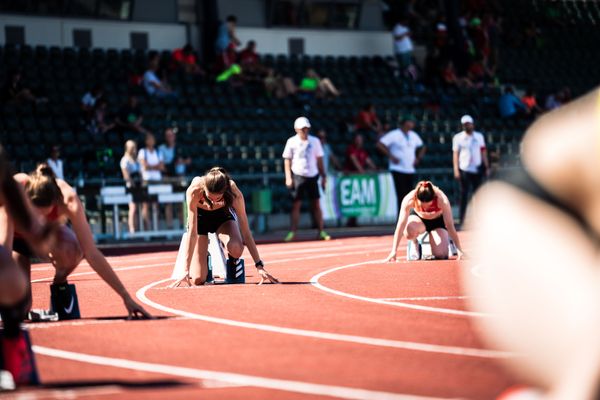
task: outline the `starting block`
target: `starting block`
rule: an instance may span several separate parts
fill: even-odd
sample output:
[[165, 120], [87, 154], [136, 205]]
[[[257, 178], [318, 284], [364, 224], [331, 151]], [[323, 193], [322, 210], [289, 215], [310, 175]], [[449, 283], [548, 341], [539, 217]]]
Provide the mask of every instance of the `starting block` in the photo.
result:
[[0, 391], [5, 390], [13, 390], [17, 387], [23, 385], [39, 385], [40, 381], [36, 366], [34, 354], [31, 347], [31, 341], [28, 331], [22, 329], [16, 338], [7, 338], [3, 335], [3, 331], [0, 329]]
[[209, 233], [208, 260], [208, 269], [207, 282], [215, 283], [215, 278], [219, 278], [223, 279], [223, 282], [229, 284], [241, 284], [245, 283], [245, 275], [244, 260], [239, 258], [234, 266], [229, 264], [226, 254], [227, 253], [224, 245], [215, 233]]
[[76, 289], [74, 284], [65, 283], [63, 284], [52, 284], [50, 287], [51, 291], [50, 308], [50, 312], [58, 313], [58, 319], [61, 320], [81, 319]]
[[[415, 248], [415, 244], [412, 240], [408, 240], [406, 257], [407, 261], [426, 260], [431, 260], [435, 259], [432, 253], [430, 239], [430, 232], [425, 232], [417, 237], [418, 247], [419, 248]], [[457, 256], [458, 252], [455, 245], [453, 241], [449, 237], [448, 252], [449, 256]]]

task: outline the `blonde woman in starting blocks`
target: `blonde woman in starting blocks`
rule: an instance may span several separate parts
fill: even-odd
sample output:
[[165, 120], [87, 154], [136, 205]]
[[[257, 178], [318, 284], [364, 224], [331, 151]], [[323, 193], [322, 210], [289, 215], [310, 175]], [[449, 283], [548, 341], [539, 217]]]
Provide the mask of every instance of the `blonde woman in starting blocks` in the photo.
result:
[[420, 260], [422, 256], [422, 247], [419, 239], [421, 235], [428, 233], [431, 250], [431, 255], [436, 259], [448, 259], [450, 252], [450, 244], [449, 237], [453, 241], [459, 260], [463, 255], [463, 250], [457, 233], [454, 224], [450, 202], [441, 189], [435, 186], [429, 181], [422, 181], [417, 184], [416, 188], [406, 195], [401, 203], [398, 221], [395, 231], [391, 252], [385, 260], [386, 262], [397, 261], [397, 255], [398, 245], [403, 235], [409, 242], [409, 251], [407, 255], [407, 260]]
[[209, 233], [215, 233], [224, 246], [228, 254], [227, 267], [235, 267], [241, 262], [240, 258], [246, 245], [254, 261], [260, 277], [260, 285], [266, 280], [272, 283], [280, 282], [265, 270], [256, 245], [249, 227], [243, 195], [235, 183], [224, 169], [220, 167], [214, 167], [203, 176], [194, 178], [186, 193], [186, 198], [188, 210], [187, 230], [182, 240], [172, 278], [176, 280], [170, 287], [177, 287], [184, 282], [187, 286], [196, 285], [202, 285], [207, 282], [207, 277], [209, 272], [208, 259]]

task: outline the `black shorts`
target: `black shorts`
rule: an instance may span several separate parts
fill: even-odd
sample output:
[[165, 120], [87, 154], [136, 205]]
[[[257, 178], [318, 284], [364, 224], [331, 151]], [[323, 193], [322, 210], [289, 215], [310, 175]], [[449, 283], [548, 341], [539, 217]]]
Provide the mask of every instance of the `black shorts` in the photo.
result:
[[415, 215], [420, 218], [420, 219], [424, 224], [427, 232], [430, 232], [436, 229], [443, 229], [447, 230], [444, 220], [442, 215], [434, 219], [425, 219], [418, 215], [414, 209], [411, 209], [410, 214], [411, 215]]
[[14, 237], [13, 242], [13, 251], [27, 257], [32, 257], [35, 255], [33, 251], [27, 242], [22, 238], [18, 237]]
[[197, 218], [197, 233], [200, 235], [208, 235], [208, 233], [215, 233], [222, 224], [226, 222], [231, 220], [235, 220], [234, 216], [228, 207], [224, 207], [213, 211], [211, 211], [199, 208], [197, 210], [198, 215]]
[[306, 177], [294, 174], [293, 175], [293, 187], [290, 191], [293, 200], [300, 200], [306, 196], [311, 200], [315, 200], [320, 198], [318, 183], [319, 175], [312, 177]]

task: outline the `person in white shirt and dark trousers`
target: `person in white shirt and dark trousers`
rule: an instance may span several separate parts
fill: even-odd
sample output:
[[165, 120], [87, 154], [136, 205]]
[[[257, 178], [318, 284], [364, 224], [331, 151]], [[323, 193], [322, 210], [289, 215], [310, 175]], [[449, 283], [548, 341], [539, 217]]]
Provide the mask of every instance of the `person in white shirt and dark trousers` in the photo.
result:
[[[137, 160], [140, 163], [142, 180], [144, 185], [155, 183], [162, 181], [162, 173], [164, 170], [164, 163], [162, 157], [155, 147], [156, 142], [153, 134], [147, 133], [145, 136], [145, 148], [140, 149], [138, 153]], [[142, 215], [146, 229], [150, 229], [150, 205], [148, 201], [145, 201], [142, 205]]]
[[455, 179], [459, 181], [460, 189], [459, 223], [463, 224], [468, 201], [481, 184], [483, 176], [489, 174], [489, 165], [486, 148], [485, 141], [483, 134], [474, 130], [474, 121], [472, 117], [468, 115], [464, 115], [460, 120], [464, 130], [454, 135], [452, 143], [453, 155], [453, 167]]
[[426, 149], [422, 140], [418, 134], [413, 131], [415, 124], [412, 116], [405, 116], [401, 119], [399, 128], [391, 131], [381, 137], [376, 146], [383, 154], [389, 158], [389, 169], [393, 177], [397, 200], [398, 210], [405, 195], [414, 189], [414, 178], [416, 171], [416, 167], [424, 156]]
[[290, 190], [293, 200], [291, 216], [291, 229], [283, 241], [289, 242], [294, 239], [299, 220], [302, 197], [309, 197], [314, 219], [319, 229], [318, 239], [329, 241], [330, 237], [324, 230], [324, 223], [319, 201], [320, 196], [318, 184], [319, 176], [321, 177], [321, 185], [324, 191], [326, 187], [326, 174], [323, 161], [324, 152], [320, 140], [316, 137], [308, 134], [311, 126], [309, 120], [305, 117], [298, 117], [294, 123], [295, 135], [287, 140], [283, 153], [285, 172], [285, 186]]
[[53, 146], [51, 151], [50, 156], [47, 160], [47, 163], [53, 171], [56, 177], [56, 178], [64, 180], [63, 162], [60, 158], [60, 146]]

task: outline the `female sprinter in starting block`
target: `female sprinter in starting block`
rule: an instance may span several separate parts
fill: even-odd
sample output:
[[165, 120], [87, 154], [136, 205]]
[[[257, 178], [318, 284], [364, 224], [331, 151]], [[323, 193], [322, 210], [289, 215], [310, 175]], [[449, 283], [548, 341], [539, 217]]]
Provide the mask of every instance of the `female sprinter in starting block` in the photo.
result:
[[[51, 287], [53, 307], [60, 319], [71, 319], [80, 317], [74, 291], [67, 283], [67, 277], [77, 266], [84, 257], [95, 272], [122, 298], [130, 318], [150, 318], [149, 314], [133, 300], [103, 255], [96, 247], [90, 227], [87, 221], [84, 208], [79, 198], [71, 186], [64, 181], [56, 178], [51, 168], [46, 164], [42, 163], [29, 175], [21, 173], [15, 175], [14, 179], [23, 186], [36, 214], [57, 225], [53, 233], [52, 244], [48, 252], [38, 255], [47, 257], [52, 263], [55, 269], [54, 281]], [[14, 259], [24, 271], [30, 271], [31, 259], [36, 253], [24, 239], [26, 235], [18, 226], [14, 229], [11, 218], [8, 218], [8, 234], [12, 241], [11, 245]], [[72, 230], [64, 224], [68, 221], [72, 224]]]
[[[600, 266], [599, 259], [600, 237], [600, 89], [591, 92], [540, 117], [529, 127], [522, 141], [521, 156], [522, 165], [484, 186], [474, 198], [470, 217], [473, 242], [473, 266], [461, 270], [472, 309], [491, 315], [477, 320], [486, 340], [495, 347], [517, 353], [522, 356], [502, 359], [522, 381], [535, 386], [543, 392], [542, 396], [526, 398], [593, 400], [600, 398]], [[505, 399], [521, 398], [516, 395], [501, 397]]]
[[398, 246], [403, 234], [409, 241], [413, 241], [414, 254], [407, 254], [407, 260], [416, 260], [421, 259], [420, 248], [418, 237], [425, 232], [429, 233], [432, 255], [437, 259], [447, 259], [449, 255], [449, 235], [457, 249], [457, 258], [460, 259], [463, 255], [462, 247], [457, 233], [454, 224], [450, 202], [442, 190], [435, 186], [429, 181], [422, 181], [417, 184], [416, 188], [405, 196], [400, 206], [399, 216], [393, 239], [392, 249], [385, 261], [396, 261]]
[[245, 243], [252, 256], [261, 279], [259, 285], [267, 280], [273, 283], [280, 282], [265, 270], [256, 245], [250, 230], [243, 195], [235, 183], [224, 169], [220, 167], [214, 167], [203, 176], [194, 178], [186, 192], [186, 198], [188, 210], [187, 231], [181, 243], [180, 253], [185, 255], [184, 263], [185, 267], [181, 276], [170, 287], [177, 287], [184, 282], [189, 286], [193, 285], [201, 285], [206, 282], [208, 271], [208, 233], [215, 233], [224, 244], [228, 254], [227, 263], [235, 264], [242, 255]]

